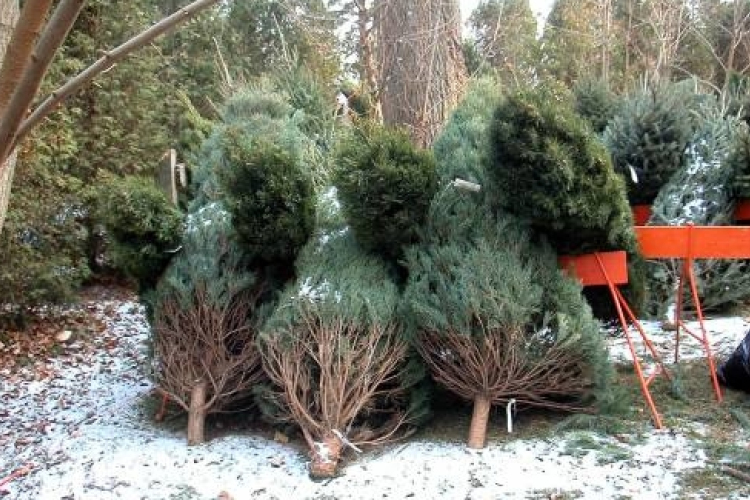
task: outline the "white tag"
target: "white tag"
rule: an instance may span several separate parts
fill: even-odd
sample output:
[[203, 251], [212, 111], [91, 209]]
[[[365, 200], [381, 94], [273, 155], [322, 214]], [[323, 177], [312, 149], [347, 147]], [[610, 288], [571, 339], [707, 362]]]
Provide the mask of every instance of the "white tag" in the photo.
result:
[[632, 182], [636, 184], [639, 182], [638, 179], [637, 173], [636, 172], [632, 166], [628, 165], [628, 166], [630, 173]]

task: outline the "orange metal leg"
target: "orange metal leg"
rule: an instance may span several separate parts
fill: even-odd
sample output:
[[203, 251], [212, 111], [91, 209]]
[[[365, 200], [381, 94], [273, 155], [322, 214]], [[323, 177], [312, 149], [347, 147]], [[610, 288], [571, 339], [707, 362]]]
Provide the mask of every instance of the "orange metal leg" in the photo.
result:
[[643, 396], [652, 415], [654, 424], [657, 429], [662, 429], [663, 425], [660, 414], [659, 414], [652, 397], [648, 388], [648, 383], [644, 377], [643, 371], [633, 342], [630, 333], [628, 323], [625, 316], [621, 302], [622, 297], [617, 289], [608, 276], [605, 268], [597, 254], [600, 266], [616, 308], [619, 320], [623, 328], [631, 355], [636, 373]]
[[696, 310], [701, 334], [699, 339], [704, 349], [708, 364], [709, 371], [717, 401], [721, 402], [723, 398], [721, 390], [716, 372], [714, 359], [711, 349], [708, 333], [705, 327], [703, 314], [698, 293], [692, 264], [692, 260], [688, 259], [689, 265], [687, 269], [688, 278], [691, 291], [691, 296], [695, 306]]

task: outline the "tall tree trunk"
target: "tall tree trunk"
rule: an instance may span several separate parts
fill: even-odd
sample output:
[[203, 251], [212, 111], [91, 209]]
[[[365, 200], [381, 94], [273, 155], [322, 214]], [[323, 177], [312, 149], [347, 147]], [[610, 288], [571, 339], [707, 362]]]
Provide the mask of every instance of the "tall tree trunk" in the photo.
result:
[[[7, 48], [19, 15], [19, 2], [16, 0], [3, 0], [0, 4], [0, 61], [5, 62], [5, 56]], [[0, 233], [1, 235], [7, 211], [10, 195], [10, 189], [16, 162], [16, 154], [14, 153], [5, 160], [4, 164], [0, 164]], [[0, 116], [2, 116], [3, 106], [0, 109]]]
[[375, 63], [373, 43], [373, 18], [372, 9], [368, 7], [367, 0], [357, 0], [356, 5], [358, 13], [359, 49], [359, 54], [362, 68], [360, 78], [361, 81], [365, 82], [365, 90], [371, 97], [373, 101], [373, 119], [377, 122], [382, 122], [382, 109], [379, 89], [378, 88], [377, 68]]
[[430, 145], [462, 95], [467, 77], [460, 41], [461, 21], [460, 11], [456, 0], [380, 0], [376, 13], [376, 21], [380, 69], [379, 73], [383, 116], [385, 124], [406, 126], [418, 146], [426, 147]]

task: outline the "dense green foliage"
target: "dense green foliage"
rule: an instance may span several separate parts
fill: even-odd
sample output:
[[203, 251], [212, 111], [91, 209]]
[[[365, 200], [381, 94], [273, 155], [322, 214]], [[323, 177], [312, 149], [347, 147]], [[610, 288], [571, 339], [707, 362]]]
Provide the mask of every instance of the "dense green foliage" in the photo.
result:
[[574, 85], [573, 90], [575, 101], [575, 109], [577, 113], [586, 119], [597, 133], [602, 133], [616, 113], [619, 104], [616, 96], [609, 88], [605, 82], [598, 80], [586, 79], [578, 82]]
[[[615, 399], [612, 387], [613, 372], [599, 332], [599, 328], [581, 294], [581, 287], [558, 271], [556, 256], [549, 248], [530, 243], [528, 230], [509, 219], [496, 222], [483, 205], [467, 203], [467, 193], [456, 193], [436, 200], [431, 213], [440, 217], [429, 222], [426, 243], [408, 251], [407, 260], [410, 276], [404, 295], [405, 308], [419, 342], [425, 342], [423, 335], [473, 337], [475, 346], [489, 345], [481, 339], [491, 337], [498, 352], [481, 354], [484, 363], [479, 367], [471, 361], [478, 358], [464, 352], [432, 352], [430, 342], [420, 350], [433, 368], [452, 373], [461, 395], [469, 398], [476, 394], [487, 396], [494, 403], [503, 403], [514, 397], [523, 404], [553, 407], [561, 409], [580, 409], [592, 406], [610, 408]], [[444, 215], [451, 212], [457, 215], [445, 219]]]
[[[349, 230], [339, 226], [335, 232], [320, 240], [314, 239], [305, 247], [296, 264], [298, 278], [285, 289], [263, 329], [261, 343], [265, 350], [299, 367], [296, 372], [306, 374], [307, 380], [285, 378], [282, 385], [256, 387], [259, 405], [267, 417], [276, 422], [295, 422], [320, 441], [326, 432], [345, 425], [349, 439], [356, 443], [361, 438], [380, 437], [378, 433], [402, 419], [402, 423], [411, 426], [421, 423], [430, 413], [424, 381], [426, 374], [420, 363], [411, 356], [399, 311], [400, 292], [392, 277], [391, 265], [380, 257], [362, 250]], [[351, 394], [351, 399], [342, 398], [331, 392], [331, 386]], [[267, 358], [263, 361], [277, 371], [281, 363]], [[375, 388], [370, 381], [384, 376], [383, 383]], [[295, 409], [295, 402], [306, 401], [310, 406]], [[369, 361], [361, 364], [360, 356], [365, 356]], [[354, 352], [359, 353], [357, 360], [350, 358]], [[363, 392], [360, 387], [371, 388]]]
[[454, 111], [443, 129], [434, 142], [432, 147], [434, 152], [438, 177], [441, 183], [446, 183], [458, 178], [484, 185], [486, 180], [488, 130], [493, 112], [500, 100], [500, 94], [496, 80], [484, 78], [472, 82], [464, 98]]
[[735, 199], [750, 199], [750, 133], [746, 127], [743, 127], [737, 134], [727, 161], [732, 170], [732, 194]]
[[[83, 218], [83, 209], [80, 203], [79, 192], [84, 187], [77, 179], [62, 175], [45, 162], [29, 169], [29, 163], [34, 157], [30, 149], [20, 151], [21, 159], [16, 171], [16, 183], [4, 228], [0, 236], [0, 295], [2, 303], [14, 305], [12, 313], [22, 320], [24, 309], [45, 303], [58, 303], [73, 300], [82, 281], [90, 275], [86, 253], [88, 234]], [[40, 136], [35, 133], [27, 144], [36, 144]]]
[[429, 204], [438, 187], [434, 159], [431, 152], [417, 149], [412, 144], [407, 134], [400, 131], [372, 125], [355, 129], [343, 138], [336, 152], [337, 169], [334, 180], [345, 216], [353, 230], [358, 242], [367, 250], [389, 258], [398, 258], [402, 253], [404, 247], [416, 241], [419, 228], [424, 221]]
[[493, 184], [491, 196], [495, 205], [526, 220], [548, 237], [554, 248], [560, 253], [582, 253], [587, 251], [623, 249], [636, 253], [636, 245], [632, 225], [632, 216], [625, 197], [622, 180], [614, 173], [608, 154], [583, 121], [574, 111], [567, 94], [547, 87], [519, 92], [507, 97], [495, 111], [490, 131], [490, 167], [488, 172]]
[[257, 311], [261, 299], [265, 299], [263, 286], [253, 273], [247, 270], [245, 256], [231, 223], [231, 215], [216, 201], [188, 215], [181, 250], [171, 262], [153, 295], [154, 309], [152, 339], [159, 362], [154, 364], [154, 377], [160, 388], [187, 405], [190, 401], [192, 388], [199, 381], [207, 382], [206, 414], [224, 410], [238, 401], [249, 402], [253, 385], [263, 378], [258, 354], [254, 342], [261, 316]]
[[537, 22], [527, 0], [488, 0], [480, 3], [470, 16], [469, 23], [473, 32], [476, 54], [484, 67], [491, 68], [500, 81], [509, 85], [529, 84], [534, 78], [539, 46], [536, 35]]
[[127, 277], [136, 280], [141, 291], [153, 288], [178, 247], [182, 234], [182, 214], [155, 185], [153, 180], [132, 176], [123, 178], [110, 178], [102, 182], [98, 187], [95, 218], [105, 226], [109, 241], [108, 255], [112, 267]]
[[299, 249], [306, 243], [312, 232], [315, 214], [314, 209], [313, 187], [309, 176], [293, 156], [267, 138], [254, 138], [238, 128], [227, 127], [224, 131], [221, 142], [222, 158], [218, 173], [227, 208], [232, 215], [235, 227], [249, 258], [256, 262], [293, 262]]
[[636, 93], [625, 100], [620, 111], [612, 120], [604, 135], [605, 142], [611, 154], [616, 170], [623, 178], [627, 186], [629, 200], [631, 204], [651, 204], [661, 188], [668, 180], [672, 174], [686, 164], [686, 149], [692, 133], [692, 120], [690, 112], [695, 95], [683, 86], [672, 85], [656, 91], [648, 91]]
[[[687, 164], [676, 172], [661, 190], [653, 205], [652, 223], [660, 225], [684, 225], [690, 223], [702, 226], [725, 225], [732, 223], [732, 180], [735, 176], [735, 161], [741, 153], [745, 140], [745, 127], [735, 118], [724, 116], [716, 103], [710, 101], [701, 107], [702, 122], [693, 136], [687, 149]], [[695, 262], [693, 269], [702, 306], [707, 310], [721, 310], [744, 301], [750, 296], [750, 262], [746, 260], [723, 260], [701, 259]], [[680, 263], [667, 260], [649, 264], [650, 311], [655, 314], [662, 314], [674, 303], [674, 290], [680, 271]]]

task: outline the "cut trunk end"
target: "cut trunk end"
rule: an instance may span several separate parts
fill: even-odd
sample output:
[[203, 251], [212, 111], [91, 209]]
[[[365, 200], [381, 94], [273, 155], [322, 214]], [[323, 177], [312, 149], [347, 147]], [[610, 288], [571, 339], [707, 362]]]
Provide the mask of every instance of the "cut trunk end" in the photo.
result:
[[475, 449], [480, 449], [485, 447], [488, 422], [491, 406], [490, 399], [482, 395], [477, 395], [474, 400], [473, 414], [471, 420], [468, 441], [468, 447]]
[[331, 478], [335, 476], [340, 459], [342, 450], [342, 443], [334, 434], [328, 433], [320, 442], [316, 442], [312, 455], [309, 471], [311, 478], [318, 480]]
[[187, 435], [188, 445], [196, 445], [205, 442], [205, 428], [206, 410], [205, 406], [207, 385], [205, 381], [201, 381], [196, 384], [191, 391], [190, 406], [188, 416], [188, 424]]

